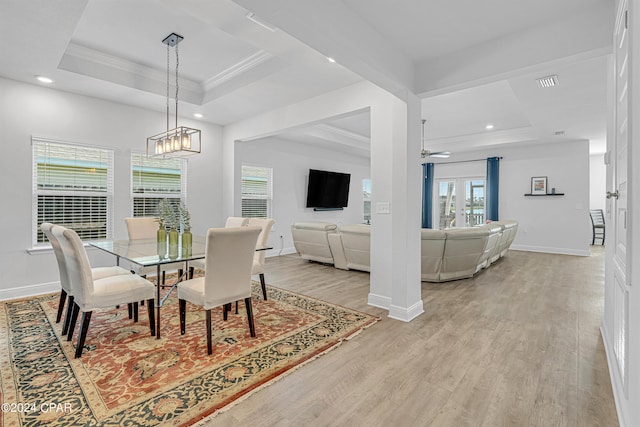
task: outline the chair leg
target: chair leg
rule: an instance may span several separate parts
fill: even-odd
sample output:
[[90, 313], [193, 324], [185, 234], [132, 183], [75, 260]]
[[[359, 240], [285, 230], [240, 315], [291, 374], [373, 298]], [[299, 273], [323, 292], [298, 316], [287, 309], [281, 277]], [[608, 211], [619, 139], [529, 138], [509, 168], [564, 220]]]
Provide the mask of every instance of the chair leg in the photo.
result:
[[154, 299], [149, 299], [147, 302], [148, 321], [149, 320], [151, 336], [155, 336], [155, 316]]
[[267, 300], [267, 296], [265, 280], [263, 272], [259, 274], [262, 289], [263, 293], [263, 296], [265, 301]]
[[66, 300], [67, 294], [67, 292], [63, 289], [61, 292], [58, 307], [57, 315], [56, 319], [56, 323], [58, 323], [61, 321], [63, 310], [64, 312], [64, 305]]
[[228, 313], [231, 309], [231, 304], [229, 303], [223, 305], [223, 319], [225, 322], [228, 318]]
[[140, 301], [140, 306], [144, 306], [145, 305], [145, 301], [143, 300]]
[[71, 317], [74, 306], [74, 298], [73, 296], [69, 296], [67, 304], [67, 306], [64, 323], [63, 322], [62, 334], [63, 336], [67, 334], [68, 332]]
[[206, 317], [207, 339], [207, 349], [208, 355], [212, 355], [212, 335], [211, 314], [211, 309], [207, 309], [209, 310], [206, 310]]
[[133, 307], [132, 303], [128, 303], [127, 305], [128, 309], [128, 318], [131, 319], [133, 318]]
[[134, 323], [137, 323], [138, 321], [139, 315], [138, 317], [139, 309], [139, 304], [137, 301], [133, 303], [133, 315]]
[[82, 353], [91, 317], [92, 313], [91, 311], [82, 313], [82, 320], [78, 336], [78, 340], [75, 354], [75, 358], [80, 358]]
[[238, 301], [236, 301], [235, 304], [235, 314], [238, 314]]
[[592, 245], [596, 244], [595, 243], [595, 236], [596, 238], [595, 232], [595, 228], [592, 228]]
[[67, 337], [67, 341], [71, 341], [72, 339], [79, 312], [79, 307], [75, 302], [74, 304], [70, 320], [68, 332]]
[[185, 335], [186, 325], [186, 300], [182, 299], [179, 299], [179, 307], [180, 325], [181, 335]]
[[178, 269], [178, 281], [182, 281], [182, 276], [184, 272], [183, 269]]
[[251, 297], [247, 297], [249, 298], [245, 298], [245, 303], [247, 315], [251, 337], [255, 337], [256, 336], [254, 323], [252, 305]]
[[189, 279], [193, 279], [194, 273], [195, 268], [193, 267], [189, 267]]
[[165, 282], [165, 279], [166, 273], [163, 269], [162, 274], [162, 279], [161, 284], [164, 289]]

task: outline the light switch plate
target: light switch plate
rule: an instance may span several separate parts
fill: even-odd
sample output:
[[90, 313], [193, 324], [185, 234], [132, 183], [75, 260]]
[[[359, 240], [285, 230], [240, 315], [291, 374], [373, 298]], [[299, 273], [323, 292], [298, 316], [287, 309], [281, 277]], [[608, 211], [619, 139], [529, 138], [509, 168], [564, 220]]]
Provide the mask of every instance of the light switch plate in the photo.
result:
[[377, 202], [376, 205], [376, 213], [379, 214], [390, 214], [390, 203], [388, 202]]

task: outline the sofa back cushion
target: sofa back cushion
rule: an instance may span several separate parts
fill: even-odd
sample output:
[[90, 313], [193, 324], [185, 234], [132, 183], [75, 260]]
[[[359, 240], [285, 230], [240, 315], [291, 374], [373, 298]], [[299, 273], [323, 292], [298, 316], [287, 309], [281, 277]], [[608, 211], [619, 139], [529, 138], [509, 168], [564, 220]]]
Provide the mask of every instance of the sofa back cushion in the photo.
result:
[[442, 268], [440, 276], [440, 280], [449, 280], [467, 277], [472, 277], [476, 271], [479, 260], [483, 254], [489, 238], [489, 230], [479, 227], [473, 227], [469, 228], [455, 228], [445, 230], [446, 236]]

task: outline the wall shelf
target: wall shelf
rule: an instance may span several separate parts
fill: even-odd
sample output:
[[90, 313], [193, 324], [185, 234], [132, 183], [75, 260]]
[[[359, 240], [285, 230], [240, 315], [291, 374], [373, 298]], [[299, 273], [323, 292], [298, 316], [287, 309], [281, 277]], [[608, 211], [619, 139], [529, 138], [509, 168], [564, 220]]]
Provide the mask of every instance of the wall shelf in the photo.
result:
[[527, 193], [523, 195], [526, 196], [536, 197], [555, 196], [563, 196], [566, 194], [564, 193], [555, 193], [539, 194], [535, 194]]

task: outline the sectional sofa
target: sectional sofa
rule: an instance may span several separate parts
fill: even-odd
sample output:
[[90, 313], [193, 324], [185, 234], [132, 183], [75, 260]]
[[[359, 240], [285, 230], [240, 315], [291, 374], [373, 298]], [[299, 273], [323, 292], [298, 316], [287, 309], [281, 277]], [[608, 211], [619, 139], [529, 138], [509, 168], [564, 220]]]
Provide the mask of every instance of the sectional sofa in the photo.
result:
[[[441, 282], [471, 277], [483, 269], [488, 267], [506, 254], [517, 233], [518, 222], [513, 220], [502, 220], [479, 226], [466, 228], [454, 228], [442, 230], [421, 229], [421, 281]], [[292, 233], [296, 249], [302, 258], [334, 265], [337, 268], [370, 271], [370, 227], [366, 225], [349, 225], [338, 228], [335, 224], [319, 222], [307, 222], [292, 224]]]

